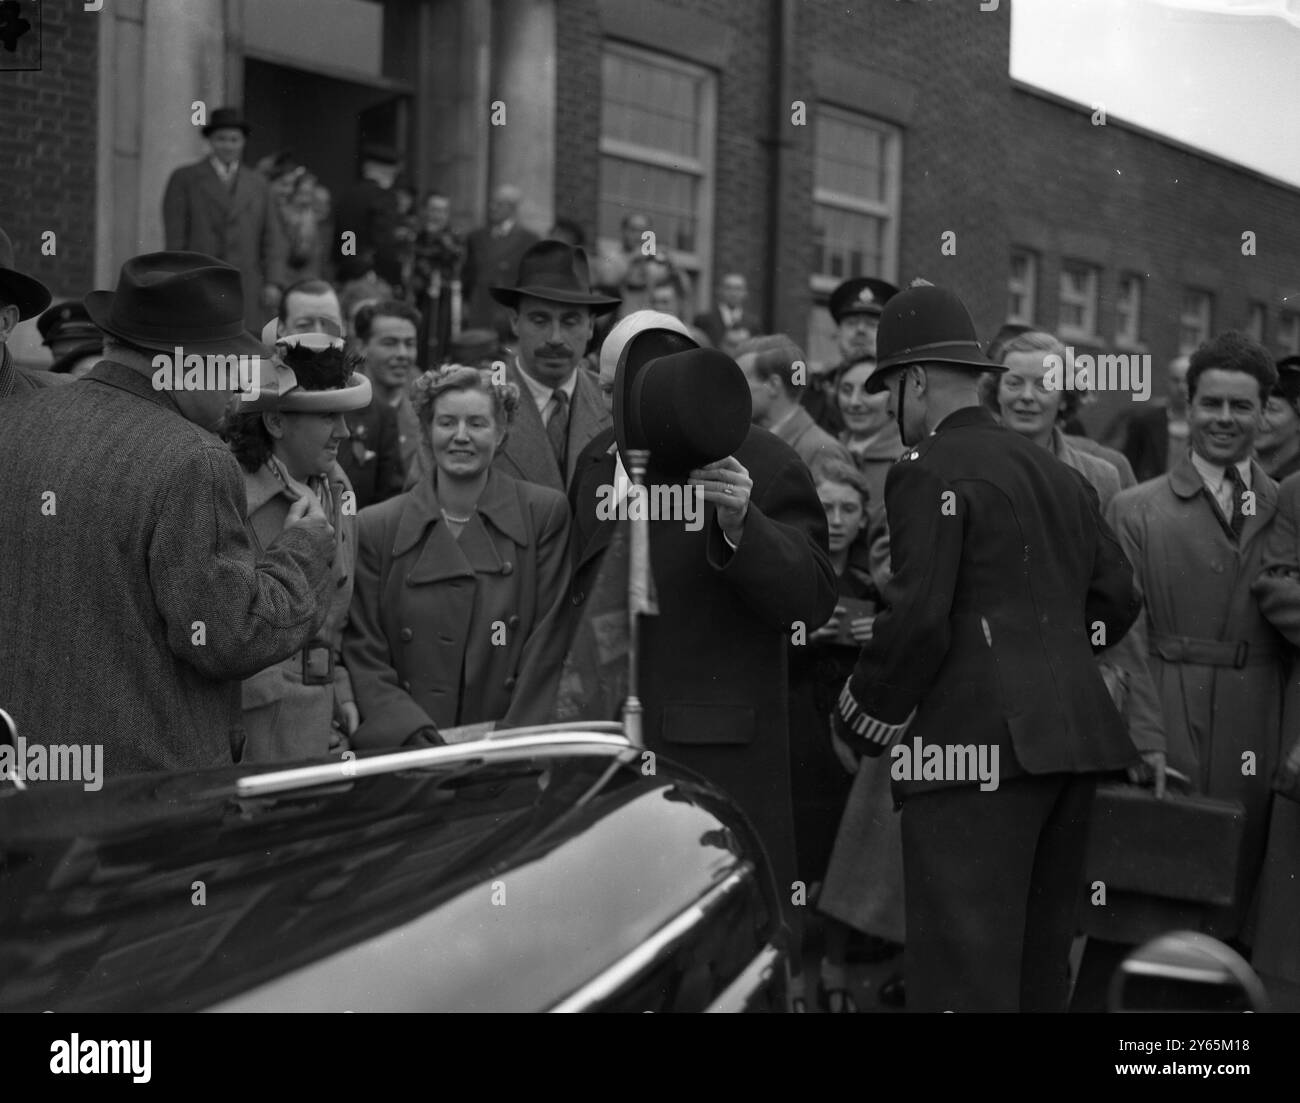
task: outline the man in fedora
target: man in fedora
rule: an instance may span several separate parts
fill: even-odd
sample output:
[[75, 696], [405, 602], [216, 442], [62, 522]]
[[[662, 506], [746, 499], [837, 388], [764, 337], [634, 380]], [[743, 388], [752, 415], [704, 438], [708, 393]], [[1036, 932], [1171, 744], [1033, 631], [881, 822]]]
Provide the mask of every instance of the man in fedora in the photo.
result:
[[592, 292], [585, 250], [549, 239], [531, 246], [520, 260], [515, 287], [492, 287], [492, 297], [509, 310], [511, 327], [517, 339], [517, 355], [506, 367], [506, 378], [520, 388], [521, 401], [514, 425], [494, 463], [498, 468], [513, 477], [566, 492], [580, 453], [600, 431], [610, 425], [610, 415], [589, 372], [580, 370], [586, 347], [592, 336], [596, 317], [616, 308], [620, 300]]
[[[599, 507], [612, 486], [617, 498], [627, 494], [627, 451], [649, 449], [648, 484], [679, 484], [700, 497], [703, 525], [665, 516], [649, 522], [650, 561], [658, 599], [658, 615], [640, 618], [640, 682], [645, 746], [699, 772], [733, 797], [752, 820], [772, 861], [782, 899], [790, 901], [795, 871], [788, 723], [787, 646], [792, 639], [805, 638], [832, 616], [838, 588], [829, 558], [825, 516], [807, 466], [787, 444], [753, 424], [749, 385], [739, 367], [726, 354], [697, 347], [680, 319], [640, 310], [616, 324], [601, 351], [602, 367], [614, 362], [613, 423], [585, 449], [574, 479], [573, 577], [569, 605], [580, 612], [616, 525]], [[796, 930], [798, 916], [793, 910], [787, 917]]]
[[245, 531], [245, 490], [239, 464], [213, 433], [238, 381], [230, 371], [225, 389], [206, 385], [195, 370], [191, 389], [154, 385], [172, 377], [158, 368], [180, 354], [197, 365], [266, 351], [245, 331], [238, 270], [200, 254], [166, 252], [139, 256], [124, 263], [115, 292], [94, 291], [84, 298], [88, 314], [105, 335], [105, 357], [82, 381], [0, 407], [0, 635], [0, 702], [28, 743], [101, 745], [106, 775], [230, 765], [240, 738], [240, 680], [303, 649], [326, 615], [334, 534], [315, 496], [302, 492], [287, 510], [284, 529], [257, 554]]
[[287, 240], [265, 178], [240, 164], [250, 128], [238, 109], [224, 106], [213, 111], [202, 131], [210, 146], [210, 155], [202, 160], [175, 170], [170, 177], [163, 198], [163, 215], [166, 250], [204, 253], [235, 266], [241, 273], [245, 329], [257, 334], [268, 315], [276, 310], [281, 289], [289, 282], [286, 269]]
[[875, 356], [877, 332], [884, 304], [899, 290], [894, 285], [871, 277], [856, 277], [844, 281], [835, 288], [828, 301], [828, 309], [837, 327], [837, 342], [841, 360], [826, 370], [814, 384], [806, 388], [800, 401], [820, 427], [837, 436], [845, 427], [834, 399], [833, 386], [846, 368], [864, 358]]
[[61, 381], [62, 377], [53, 375], [47, 371], [23, 369], [14, 364], [8, 348], [8, 339], [20, 322], [37, 316], [49, 306], [51, 294], [41, 282], [15, 269], [13, 243], [4, 231], [0, 228], [0, 403], [14, 396], [23, 395]]
[[906, 289], [886, 303], [879, 328], [878, 363], [866, 387], [887, 392], [908, 451], [888, 473], [885, 490], [893, 574], [873, 630], [832, 716], [837, 739], [856, 755], [890, 753], [894, 795], [902, 804], [908, 1009], [926, 1011], [1063, 1010], [1095, 775], [1135, 764], [1138, 759], [1092, 655], [1122, 637], [1139, 613], [1131, 566], [1099, 513], [1098, 496], [1081, 476], [1027, 439], [1000, 426], [979, 400], [979, 373], [1005, 370], [983, 357], [968, 312], [952, 292], [928, 285]]
[[369, 142], [362, 150], [361, 177], [341, 198], [334, 215], [337, 233], [350, 232], [355, 233], [357, 255], [369, 257], [376, 275], [396, 289], [402, 284], [402, 263], [396, 233], [399, 221], [397, 199], [394, 189], [401, 163], [400, 156], [396, 148]]

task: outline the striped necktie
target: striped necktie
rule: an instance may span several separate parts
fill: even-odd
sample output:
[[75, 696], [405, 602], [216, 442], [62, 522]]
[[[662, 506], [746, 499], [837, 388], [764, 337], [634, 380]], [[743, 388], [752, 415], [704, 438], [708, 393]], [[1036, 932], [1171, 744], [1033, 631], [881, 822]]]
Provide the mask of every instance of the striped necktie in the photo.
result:
[[1226, 468], [1225, 476], [1232, 486], [1231, 510], [1229, 520], [1229, 527], [1235, 539], [1239, 539], [1246, 520], [1246, 516], [1243, 511], [1245, 488], [1244, 481], [1238, 469], [1233, 463]]
[[556, 456], [562, 475], [566, 468], [567, 441], [570, 409], [568, 395], [562, 390], [557, 388], [552, 395], [553, 410], [546, 426], [546, 432]]

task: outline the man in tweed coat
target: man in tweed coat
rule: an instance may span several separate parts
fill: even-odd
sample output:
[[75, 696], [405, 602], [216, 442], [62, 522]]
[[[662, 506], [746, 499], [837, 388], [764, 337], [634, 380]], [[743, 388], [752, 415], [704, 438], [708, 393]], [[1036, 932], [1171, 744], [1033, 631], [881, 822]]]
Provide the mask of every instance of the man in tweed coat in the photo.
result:
[[241, 746], [239, 680], [302, 649], [322, 620], [334, 546], [332, 531], [316, 499], [304, 496], [292, 505], [283, 532], [256, 559], [244, 529], [244, 481], [232, 453], [211, 434], [234, 385], [169, 390], [155, 353], [197, 355], [210, 365], [216, 356], [264, 351], [243, 329], [243, 297], [238, 270], [201, 254], [172, 252], [139, 256], [124, 264], [116, 292], [91, 292], [84, 304], [106, 336], [105, 359], [75, 385], [52, 388], [0, 407], [0, 690], [0, 702], [28, 744], [102, 745], [105, 776], [231, 764]]

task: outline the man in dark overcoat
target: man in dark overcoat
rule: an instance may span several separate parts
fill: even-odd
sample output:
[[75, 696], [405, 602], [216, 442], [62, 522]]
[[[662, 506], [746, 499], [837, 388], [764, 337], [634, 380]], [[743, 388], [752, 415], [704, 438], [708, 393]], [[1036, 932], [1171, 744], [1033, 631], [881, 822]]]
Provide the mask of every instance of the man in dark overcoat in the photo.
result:
[[[627, 475], [622, 455], [630, 448], [650, 448], [649, 482], [697, 487], [703, 507], [699, 528], [664, 516], [649, 523], [650, 560], [658, 597], [658, 615], [641, 617], [640, 687], [646, 748], [692, 768], [732, 796], [754, 824], [770, 856], [784, 901], [790, 902], [795, 868], [788, 735], [787, 644], [802, 631], [802, 639], [830, 618], [836, 602], [836, 579], [829, 560], [825, 516], [807, 467], [791, 447], [751, 422], [749, 389], [742, 372], [726, 354], [696, 348], [691, 338], [666, 330], [646, 330], [628, 337], [614, 386], [614, 428], [595, 438], [580, 459], [573, 483], [575, 572], [570, 588], [570, 603], [581, 607], [616, 525], [598, 510], [604, 487], [623, 487]], [[657, 436], [642, 435], [643, 421]]]
[[249, 129], [239, 109], [225, 107], [214, 110], [202, 131], [212, 150], [207, 158], [175, 170], [168, 181], [163, 200], [165, 249], [206, 253], [241, 270], [245, 329], [258, 334], [266, 318], [277, 309], [280, 292], [289, 281], [286, 269], [287, 239], [265, 178], [240, 162]]
[[843, 690], [833, 718], [837, 737], [852, 753], [878, 755], [890, 749], [894, 795], [902, 804], [909, 1011], [1064, 1010], [1068, 992], [1068, 967], [1095, 776], [1138, 761], [1093, 658], [1094, 651], [1121, 638], [1140, 611], [1130, 565], [1100, 515], [1096, 491], [1046, 450], [1000, 426], [978, 400], [977, 375], [1000, 368], [982, 356], [969, 315], [955, 295], [938, 287], [920, 286], [891, 297], [882, 314], [871, 391], [889, 390], [904, 442], [911, 448], [888, 473], [885, 491], [893, 572], [873, 634]]

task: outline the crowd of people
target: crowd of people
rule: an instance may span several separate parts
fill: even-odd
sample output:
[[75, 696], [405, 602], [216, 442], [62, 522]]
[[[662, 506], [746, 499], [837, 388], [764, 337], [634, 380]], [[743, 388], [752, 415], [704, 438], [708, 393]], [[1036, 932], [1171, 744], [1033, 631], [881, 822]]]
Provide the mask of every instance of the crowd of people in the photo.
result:
[[[55, 306], [0, 232], [0, 700], [28, 743], [103, 743], [108, 776], [441, 744], [448, 728], [552, 719], [562, 662], [584, 630], [616, 528], [598, 503], [629, 494], [628, 455], [649, 450], [648, 482], [698, 493], [704, 524], [662, 518], [649, 525], [658, 614], [641, 621], [645, 744], [723, 786], [756, 825], [790, 909], [793, 1008], [855, 1011], [850, 963], [895, 959], [882, 1001], [923, 1010], [1063, 1010], [1071, 999], [1070, 944], [1090, 934], [1072, 989], [1082, 1007], [1143, 923], [1141, 894], [1108, 904], [1119, 917], [1098, 934], [1085, 901], [1088, 819], [1107, 779], [1151, 788], [1155, 805], [1184, 791], [1233, 805], [1242, 838], [1231, 867], [1206, 873], [1232, 884], [1231, 902], [1182, 899], [1182, 919], [1241, 948], [1263, 973], [1300, 983], [1300, 739], [1300, 669], [1300, 368], [1230, 330], [1169, 365], [1169, 401], [1131, 418], [1122, 452], [1082, 434], [1074, 394], [1045, 382], [1045, 359], [1065, 351], [1052, 333], [1010, 325], [981, 347], [964, 306], [947, 290], [852, 277], [829, 298], [842, 360], [816, 377], [790, 335], [762, 332], [741, 274], [724, 274], [712, 309], [691, 318], [686, 274], [647, 243], [648, 219], [628, 215], [617, 251], [588, 260], [578, 225], [558, 223], [544, 238], [519, 225], [517, 189], [494, 191], [487, 226], [462, 238], [451, 230], [449, 197], [405, 189], [392, 151], [367, 149], [361, 183], [336, 206], [309, 171], [280, 154], [256, 172], [240, 163], [247, 126], [232, 108], [210, 118], [211, 157], [174, 173], [163, 206], [167, 249], [127, 260], [115, 288]], [[912, 742], [994, 751], [993, 790], [969, 777], [901, 775], [892, 749]], [[202, 357], [255, 356], [253, 380], [160, 389], [154, 365], [179, 350]], [[55, 358], [46, 370], [15, 366], [4, 339], [34, 317]]]

